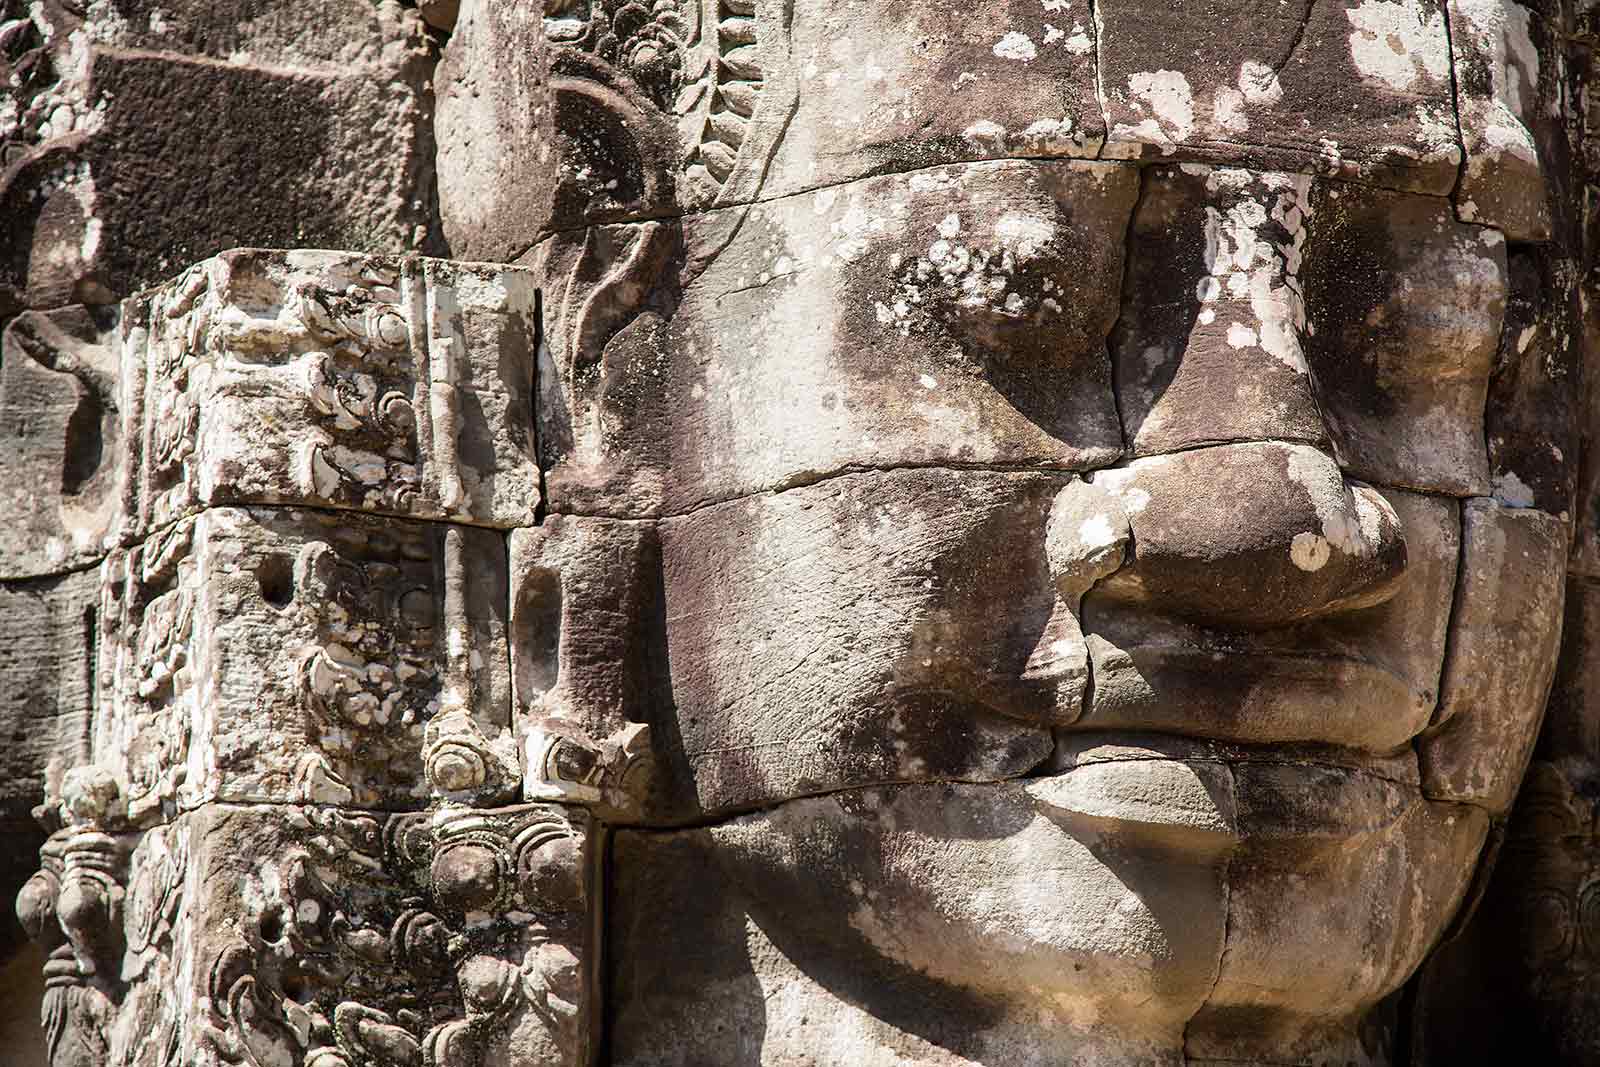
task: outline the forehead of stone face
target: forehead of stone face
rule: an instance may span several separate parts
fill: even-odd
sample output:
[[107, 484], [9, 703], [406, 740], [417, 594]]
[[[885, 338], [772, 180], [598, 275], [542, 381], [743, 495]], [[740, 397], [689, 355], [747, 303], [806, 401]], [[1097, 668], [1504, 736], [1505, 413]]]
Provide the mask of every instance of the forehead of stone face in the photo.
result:
[[[655, 217], [791, 194], [882, 173], [977, 159], [1070, 157], [1219, 162], [1321, 174], [1441, 195], [1451, 191], [1461, 159], [1445, 12], [1438, 0], [1349, 0], [1287, 7], [1272, 0], [1159, 4], [1126, 0], [1000, 0], [964, 5], [828, 0], [800, 5], [755, 0], [667, 0], [650, 8], [611, 0], [568, 0], [544, 9], [466, 0], [440, 70], [438, 120], [442, 205], [454, 252], [467, 257], [506, 259], [547, 232], [592, 222]], [[1497, 90], [1486, 81], [1479, 96], [1492, 103]]]

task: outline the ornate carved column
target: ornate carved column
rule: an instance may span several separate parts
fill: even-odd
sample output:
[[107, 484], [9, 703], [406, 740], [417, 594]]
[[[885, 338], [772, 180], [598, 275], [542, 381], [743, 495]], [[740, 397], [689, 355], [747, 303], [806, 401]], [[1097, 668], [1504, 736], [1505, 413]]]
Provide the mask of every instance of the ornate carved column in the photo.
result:
[[56, 782], [46, 815], [58, 825], [18, 906], [30, 932], [50, 950], [46, 1013], [53, 1065], [290, 1064], [320, 1067], [589, 1063], [596, 1045], [596, 920], [605, 832], [585, 805], [616, 814], [636, 808], [643, 724], [570, 722], [553, 703], [530, 727], [514, 697], [509, 634], [549, 620], [513, 620], [507, 569], [510, 530], [533, 524], [540, 496], [531, 425], [536, 293], [518, 268], [321, 252], [239, 252], [209, 260], [125, 304], [112, 348], [121, 362], [112, 550], [101, 567], [92, 757]]

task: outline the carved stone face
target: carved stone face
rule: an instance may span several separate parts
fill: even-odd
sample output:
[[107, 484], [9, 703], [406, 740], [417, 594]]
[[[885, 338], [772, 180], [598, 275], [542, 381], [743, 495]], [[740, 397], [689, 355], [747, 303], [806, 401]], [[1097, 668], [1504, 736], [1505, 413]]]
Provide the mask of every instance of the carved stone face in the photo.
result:
[[[651, 10], [596, 0], [544, 15], [464, 3], [440, 82], [442, 193], [456, 256], [521, 259], [542, 276], [545, 337], [537, 383], [547, 526], [512, 552], [518, 715], [652, 721], [663, 777], [642, 821], [706, 823], [706, 829], [618, 833], [613, 874], [613, 1049], [617, 1063], [762, 1062], [760, 1050], [848, 1040], [858, 1063], [1259, 1061], [1314, 1056], [1385, 1063], [1387, 1037], [1363, 1020], [1413, 972], [1463, 900], [1490, 822], [1516, 792], [1553, 668], [1566, 544], [1570, 407], [1526, 418], [1536, 377], [1567, 358], [1572, 287], [1538, 242], [1567, 217], [1538, 161], [1559, 132], [1540, 73], [1505, 60], [1542, 29], [1467, 8], [1454, 59], [1437, 4], [1341, 3], [1298, 17], [1248, 3], [1219, 21], [1146, 3], [825, 4], [659, 3]], [[581, 651], [629, 645], [651, 644], [621, 695], [615, 661]], [[560, 574], [559, 605], [517, 572]]]

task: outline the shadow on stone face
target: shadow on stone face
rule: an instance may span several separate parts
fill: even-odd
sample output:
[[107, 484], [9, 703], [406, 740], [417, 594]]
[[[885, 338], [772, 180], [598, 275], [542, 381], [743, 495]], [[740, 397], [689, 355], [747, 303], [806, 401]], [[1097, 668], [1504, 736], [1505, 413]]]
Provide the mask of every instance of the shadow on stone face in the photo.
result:
[[[692, 834], [662, 835], [621, 831], [612, 839], [608, 867], [613, 873], [607, 892], [607, 955], [604, 978], [605, 998], [610, 1004], [600, 1061], [621, 1064], [677, 1064], [712, 1063], [732, 1067], [760, 1064], [766, 1029], [765, 1000], [750, 957], [739, 949], [746, 945], [747, 914], [717, 890], [715, 860]], [[686, 997], [680, 983], [693, 982], [697, 993]], [[694, 1013], [695, 1004], [712, 1005], [701, 1016]]]
[[[12, 940], [12, 931], [7, 930], [0, 947], [0, 989], [5, 989], [5, 996], [0, 999], [0, 1048], [9, 1067], [48, 1067], [44, 1031], [40, 1024], [40, 1008], [44, 992], [44, 954], [36, 945], [22, 940], [19, 928], [16, 932], [18, 940]], [[9, 926], [17, 925], [10, 908], [12, 883], [8, 873], [3, 887], [6, 891], [6, 921]]]

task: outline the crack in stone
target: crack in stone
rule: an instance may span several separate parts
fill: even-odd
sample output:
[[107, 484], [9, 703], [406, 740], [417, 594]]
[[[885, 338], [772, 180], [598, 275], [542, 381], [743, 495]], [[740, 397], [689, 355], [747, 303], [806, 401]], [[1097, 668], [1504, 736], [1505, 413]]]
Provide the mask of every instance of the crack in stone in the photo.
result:
[[549, 494], [546, 468], [542, 460], [542, 422], [538, 412], [543, 373], [541, 367], [542, 357], [547, 350], [545, 293], [543, 285], [535, 289], [535, 329], [534, 356], [531, 367], [528, 411], [530, 436], [537, 474], [537, 486], [539, 497], [534, 514], [534, 526], [542, 526], [549, 512]]
[[1099, 7], [1099, 0], [1087, 0], [1091, 24], [1094, 29], [1094, 39], [1093, 43], [1095, 74], [1094, 74], [1096, 98], [1102, 120], [1103, 132], [1102, 139], [1093, 157], [1097, 160], [1104, 160], [1106, 147], [1111, 141], [1111, 126], [1106, 92], [1104, 82], [1104, 65], [1102, 51], [1104, 36], [1104, 26]]
[[[797, 793], [777, 799], [728, 807], [681, 820], [644, 823], [605, 823], [614, 830], [662, 834], [718, 827], [749, 816], [771, 813], [789, 804], [865, 792], [932, 786], [960, 785], [980, 788], [1021, 784], [1071, 774], [1076, 768], [1061, 770], [1044, 769], [1053, 757], [1053, 753], [1027, 770], [1016, 774], [982, 779], [972, 779], [944, 776], [910, 779], [889, 779], [861, 782]], [[1414, 795], [1420, 802], [1453, 804], [1466, 808], [1481, 808], [1472, 802], [1428, 798], [1417, 783], [1394, 778], [1369, 769], [1307, 760], [1278, 760], [1264, 757], [1231, 759], [1224, 756], [1165, 756], [1157, 754], [1117, 756], [1078, 766], [1082, 767], [1144, 762], [1201, 763], [1221, 766], [1228, 771], [1233, 788], [1235, 765], [1258, 767], [1327, 768], [1386, 782]], [[513, 806], [523, 802], [512, 802], [503, 806]], [[294, 802], [277, 802], [295, 806]], [[316, 805], [330, 808], [338, 805]]]
[[106, 556], [102, 554], [85, 563], [46, 572], [8, 577], [0, 577], [0, 589], [16, 592], [26, 592], [25, 587], [31, 583], [55, 583], [62, 579], [96, 570], [102, 565]]
[[1293, 58], [1303, 41], [1316, 0], [1306, 0], [1305, 8], [1296, 31], [1282, 59], [1272, 68], [1275, 76], [1281, 74]]
[[[655, 522], [688, 517], [706, 509], [768, 496], [774, 496], [855, 475], [913, 470], [1071, 476], [1075, 475], [1091, 481], [1095, 473], [1125, 469], [1138, 461], [1175, 456], [1200, 450], [1239, 445], [1272, 444], [1324, 448], [1321, 443], [1305, 440], [1271, 437], [1197, 443], [1165, 451], [1125, 456], [1114, 463], [1093, 467], [1048, 466], [1041, 464], [965, 464], [946, 460], [881, 464], [847, 464], [822, 472], [809, 472], [786, 479], [768, 487], [700, 501], [680, 509], [651, 514], [624, 514], [602, 511], [568, 511], [553, 506], [547, 513], [575, 518], [598, 518], [627, 522]], [[1477, 493], [1459, 496], [1435, 488], [1370, 481], [1341, 468], [1341, 472], [1347, 481], [1370, 486], [1376, 489], [1412, 493], [1436, 499], [1463, 502], [1478, 499], [1493, 499]], [[458, 521], [418, 519], [413, 521]], [[323, 508], [335, 511], [354, 509]]]
[[[1103, 157], [1104, 146], [1111, 141], [1107, 116], [1107, 136], [1095, 154], [1073, 155], [977, 155], [910, 167], [875, 169], [834, 181], [803, 186], [772, 196], [718, 203], [695, 210], [645, 212], [612, 219], [598, 219], [572, 226], [543, 230], [538, 236], [500, 262], [512, 266], [551, 238], [566, 236], [605, 226], [631, 226], [665, 222], [683, 222], [721, 212], [770, 205], [876, 179], [920, 174], [952, 167], [1013, 162], [1047, 164], [1095, 163], [1140, 169], [1188, 164], [1212, 167], [1224, 166], [1191, 154], [1136, 160]], [[1227, 168], [1261, 174], [1285, 172], [1306, 174], [1319, 182], [1438, 199], [1451, 199], [1452, 193], [1436, 193], [1373, 180], [1321, 174], [1313, 170], [1246, 166]], [[1209, 138], [1202, 144], [1233, 148], [1279, 150], [1302, 154], [1309, 160], [1316, 158], [1315, 145], [1255, 143]]]
[[1487, 499], [1480, 497], [1470, 497], [1457, 502], [1455, 523], [1458, 539], [1456, 569], [1452, 586], [1452, 593], [1444, 628], [1444, 646], [1440, 660], [1440, 669], [1433, 707], [1430, 712], [1427, 724], [1410, 741], [1420, 771], [1422, 764], [1421, 741], [1435, 726], [1434, 718], [1439, 714], [1445, 679], [1449, 672], [1457, 639], [1459, 613], [1461, 609], [1461, 592], [1465, 579], [1467, 560], [1466, 504], [1473, 499]]
[[1113, 403], [1117, 413], [1123, 456], [1132, 454], [1132, 438], [1127, 425], [1118, 373], [1120, 364], [1112, 347], [1112, 341], [1123, 319], [1130, 288], [1129, 280], [1134, 256], [1136, 223], [1150, 187], [1150, 176], [1147, 170], [1140, 173], [1139, 188], [1129, 212], [1123, 243], [1124, 253], [1123, 274], [1119, 286], [1118, 313], [1107, 331], [1104, 341], [1107, 360], [1110, 366], [1109, 380]]
[[[1472, 224], [1461, 216], [1459, 205], [1459, 196], [1465, 177], [1467, 165], [1467, 155], [1460, 109], [1460, 88], [1457, 74], [1450, 3], [1446, 1], [1440, 7], [1445, 32], [1449, 70], [1450, 95], [1458, 149], [1460, 154], [1455, 181], [1448, 195], [1453, 215], [1459, 223]], [[1497, 227], [1486, 226], [1492, 230]]]

